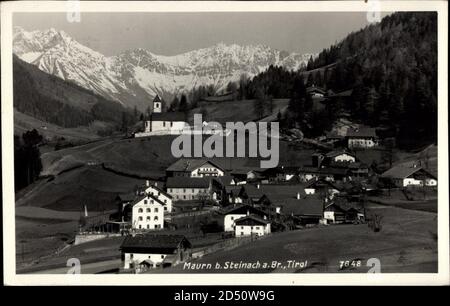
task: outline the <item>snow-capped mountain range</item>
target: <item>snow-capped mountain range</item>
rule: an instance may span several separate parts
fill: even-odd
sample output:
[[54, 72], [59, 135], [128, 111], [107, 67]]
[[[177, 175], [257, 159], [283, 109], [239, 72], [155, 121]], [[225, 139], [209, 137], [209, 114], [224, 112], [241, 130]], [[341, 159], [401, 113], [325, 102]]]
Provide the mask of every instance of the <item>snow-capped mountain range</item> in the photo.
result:
[[213, 84], [217, 92], [222, 91], [230, 81], [238, 81], [243, 72], [251, 77], [265, 70], [271, 65], [282, 66], [290, 70], [296, 70], [307, 63], [312, 54], [289, 53], [261, 45], [240, 46], [235, 44], [227, 45], [220, 43], [208, 48], [196, 50], [173, 56], [167, 56], [157, 55], [143, 49], [138, 49], [126, 51], [118, 55], [108, 57], [81, 44], [64, 32], [53, 29], [29, 32], [19, 27], [14, 27], [13, 51], [20, 59], [37, 66], [40, 70], [76, 84], [111, 99], [116, 100], [129, 107], [137, 106], [141, 110], [148, 106], [149, 102], [156, 94], [169, 99], [175, 94], [189, 91], [197, 86]]

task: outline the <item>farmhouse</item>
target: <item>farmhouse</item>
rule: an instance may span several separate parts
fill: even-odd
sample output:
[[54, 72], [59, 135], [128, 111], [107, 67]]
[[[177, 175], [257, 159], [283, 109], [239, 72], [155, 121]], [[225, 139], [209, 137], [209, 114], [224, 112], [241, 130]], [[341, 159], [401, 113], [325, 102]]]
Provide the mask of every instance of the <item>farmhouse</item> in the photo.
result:
[[316, 179], [322, 178], [329, 181], [346, 181], [351, 175], [350, 170], [346, 167], [342, 168], [334, 167], [326, 167], [320, 168], [308, 166], [303, 167], [299, 168], [299, 178], [301, 182], [307, 182], [311, 180]]
[[374, 147], [378, 145], [378, 138], [374, 128], [361, 128], [357, 129], [348, 129], [346, 134], [347, 144], [348, 148], [370, 148]]
[[180, 112], [163, 112], [164, 107], [163, 105], [164, 103], [157, 94], [153, 101], [153, 112], [148, 120], [144, 121], [144, 131], [141, 133], [136, 133], [134, 137], [142, 137], [154, 135], [160, 135], [181, 134], [184, 129], [186, 125], [185, 119], [185, 115]]
[[299, 225], [315, 224], [319, 223], [323, 216], [323, 209], [324, 201], [319, 198], [315, 196], [310, 196], [304, 199], [287, 199], [281, 203], [281, 213], [294, 217], [296, 221]]
[[237, 219], [251, 215], [257, 216], [262, 219], [267, 219], [267, 214], [260, 210], [249, 205], [241, 205], [239, 206], [234, 206], [228, 209], [223, 212], [224, 216], [224, 231], [234, 231], [235, 229], [235, 223]]
[[150, 194], [146, 194], [137, 198], [134, 202], [130, 204], [132, 208], [132, 228], [142, 230], [159, 230], [164, 228], [164, 208], [166, 205], [156, 197]]
[[167, 193], [172, 196], [174, 201], [183, 200], [218, 200], [218, 196], [221, 192], [221, 188], [220, 183], [213, 179], [208, 177], [183, 177], [168, 177], [166, 184]]
[[333, 224], [340, 223], [351, 223], [362, 220], [365, 218], [363, 209], [354, 205], [345, 202], [344, 203], [342, 199], [338, 199], [326, 205], [324, 209], [324, 220], [327, 224], [329, 223]]
[[332, 199], [336, 194], [340, 193], [340, 188], [331, 182], [324, 179], [318, 179], [316, 180], [312, 180], [306, 185], [304, 190], [307, 195], [318, 194], [323, 194], [321, 195], [328, 197], [326, 198]]
[[235, 221], [235, 236], [237, 237], [250, 236], [254, 235], [259, 236], [270, 234], [271, 230], [271, 225], [269, 221], [265, 219], [262, 219], [258, 217], [253, 215], [249, 215], [241, 218]]
[[326, 92], [323, 88], [317, 87], [313, 85], [314, 86], [311, 86], [306, 89], [307, 93], [308, 94], [313, 98], [322, 98], [325, 96]]
[[417, 186], [437, 186], [437, 177], [428, 171], [421, 167], [410, 167], [396, 166], [384, 172], [381, 176], [381, 179], [386, 182], [398, 187]]
[[225, 170], [221, 167], [215, 163], [209, 160], [198, 158], [200, 159], [188, 158], [181, 158], [171, 165], [166, 169], [166, 177], [199, 177], [212, 176], [216, 177], [225, 175]]
[[163, 267], [169, 267], [185, 261], [189, 259], [191, 255], [191, 249], [192, 247], [189, 241], [182, 235], [145, 234], [141, 234], [133, 236], [127, 236], [120, 247], [124, 269], [136, 269], [137, 272], [143, 272], [148, 269]]

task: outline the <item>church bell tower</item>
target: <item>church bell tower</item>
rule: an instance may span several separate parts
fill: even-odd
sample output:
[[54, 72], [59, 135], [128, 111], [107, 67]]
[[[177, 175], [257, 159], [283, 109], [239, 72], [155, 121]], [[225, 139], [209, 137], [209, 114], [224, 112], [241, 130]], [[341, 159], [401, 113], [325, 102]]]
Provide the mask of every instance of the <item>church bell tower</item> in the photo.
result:
[[159, 96], [160, 95], [156, 95], [153, 101], [153, 113], [161, 113], [162, 111], [162, 101]]

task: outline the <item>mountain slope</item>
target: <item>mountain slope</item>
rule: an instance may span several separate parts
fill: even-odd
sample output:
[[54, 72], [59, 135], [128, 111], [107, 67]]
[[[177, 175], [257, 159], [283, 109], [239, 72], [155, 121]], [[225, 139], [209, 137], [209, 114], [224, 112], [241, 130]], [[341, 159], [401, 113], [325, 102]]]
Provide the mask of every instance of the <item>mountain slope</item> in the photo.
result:
[[271, 65], [278, 65], [290, 70], [296, 70], [303, 66], [311, 56], [310, 54], [303, 55], [275, 50], [263, 45], [249, 46], [227, 45], [220, 43], [211, 47], [192, 51], [174, 56], [165, 56], [157, 55], [143, 49], [138, 49], [127, 51], [115, 56], [107, 57], [77, 42], [66, 33], [53, 29], [28, 32], [19, 27], [14, 27], [14, 53], [23, 60], [36, 66], [43, 71], [74, 83], [110, 99], [118, 101], [125, 105], [136, 106], [142, 110], [146, 108], [150, 99], [157, 94], [167, 98], [179, 93], [189, 91], [200, 85], [213, 85], [216, 92], [223, 90], [230, 81], [237, 81], [242, 73], [251, 77], [265, 70]]
[[55, 76], [43, 72], [36, 67], [25, 62], [14, 56], [13, 61], [13, 82], [14, 108], [23, 114], [31, 116], [39, 120], [57, 125], [61, 127], [69, 128], [89, 125], [96, 121], [100, 121], [105, 122], [111, 125], [119, 125], [122, 119], [123, 113], [129, 114], [130, 110], [116, 102], [108, 100], [92, 92], [70, 82], [65, 81]]

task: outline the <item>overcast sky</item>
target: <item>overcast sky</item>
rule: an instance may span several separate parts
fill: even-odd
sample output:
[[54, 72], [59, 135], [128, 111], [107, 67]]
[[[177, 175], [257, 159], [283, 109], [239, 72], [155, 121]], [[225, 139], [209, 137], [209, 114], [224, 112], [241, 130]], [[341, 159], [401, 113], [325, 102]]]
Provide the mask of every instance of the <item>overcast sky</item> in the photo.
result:
[[253, 44], [264, 44], [276, 49], [302, 53], [313, 53], [318, 52], [343, 38], [350, 32], [361, 29], [368, 24], [366, 13], [358, 12], [325, 12], [315, 13], [305, 12], [255, 13], [235, 13], [222, 12], [218, 13], [82, 13], [80, 23], [68, 23], [65, 13], [14, 13], [13, 23], [28, 30], [43, 30], [52, 27], [66, 32], [79, 42], [106, 55], [114, 55], [128, 49], [143, 48], [156, 54], [167, 55], [173, 55], [213, 45], [220, 42], [228, 44], [234, 43], [242, 45]]

